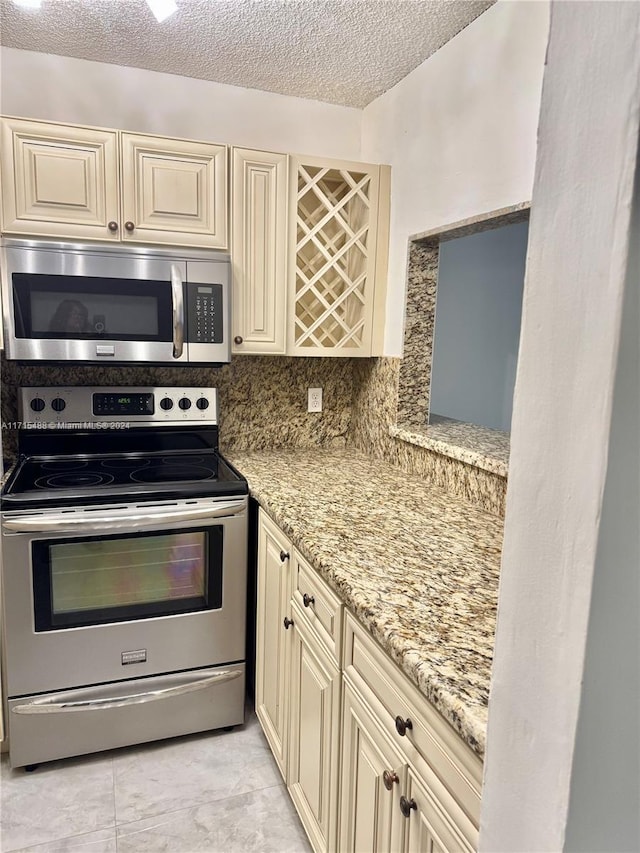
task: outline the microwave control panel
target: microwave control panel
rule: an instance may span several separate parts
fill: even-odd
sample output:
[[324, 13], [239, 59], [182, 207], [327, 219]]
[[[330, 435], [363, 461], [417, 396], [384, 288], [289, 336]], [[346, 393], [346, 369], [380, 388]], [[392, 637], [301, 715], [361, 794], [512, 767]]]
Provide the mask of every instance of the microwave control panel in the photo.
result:
[[221, 284], [201, 284], [189, 283], [187, 287], [188, 300], [187, 311], [187, 341], [193, 343], [223, 343], [223, 288]]

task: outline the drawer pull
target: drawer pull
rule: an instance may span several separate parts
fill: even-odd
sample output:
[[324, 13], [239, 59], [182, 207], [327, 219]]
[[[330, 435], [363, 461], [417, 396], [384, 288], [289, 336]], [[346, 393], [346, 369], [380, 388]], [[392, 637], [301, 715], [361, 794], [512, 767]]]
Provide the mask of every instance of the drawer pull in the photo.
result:
[[281, 550], [280, 553], [280, 559], [283, 563], [290, 558], [290, 554], [289, 553], [284, 551], [285, 550]]
[[285, 617], [283, 621], [284, 627], [284, 628], [288, 630], [290, 626], [294, 624], [293, 620], [287, 617]]
[[305, 608], [307, 608], [311, 605], [315, 603], [315, 601], [314, 596], [311, 596], [306, 593], [303, 596], [303, 603]]
[[110, 221], [107, 226], [109, 230], [113, 233], [117, 231], [119, 226], [117, 222], [115, 221]]
[[383, 782], [385, 787], [388, 791], [392, 791], [393, 785], [399, 783], [399, 778], [397, 774], [393, 771], [384, 770], [383, 775]]
[[405, 736], [408, 729], [412, 729], [412, 721], [408, 718], [405, 720], [398, 715], [395, 719], [395, 726], [397, 733], [401, 736]]
[[412, 810], [417, 810], [417, 805], [414, 799], [407, 800], [405, 796], [401, 796], [400, 801], [400, 809], [402, 813], [405, 818], [409, 818]]
[[129, 232], [133, 232], [135, 228], [135, 224], [131, 221], [126, 221], [125, 224], [125, 229]]

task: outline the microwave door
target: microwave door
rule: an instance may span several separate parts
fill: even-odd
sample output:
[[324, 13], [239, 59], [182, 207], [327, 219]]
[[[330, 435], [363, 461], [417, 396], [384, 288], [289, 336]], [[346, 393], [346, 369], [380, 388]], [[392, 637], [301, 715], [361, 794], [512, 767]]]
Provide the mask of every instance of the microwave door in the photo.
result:
[[8, 341], [8, 357], [20, 360], [35, 360], [106, 362], [148, 362], [169, 364], [186, 361], [184, 302], [185, 263], [153, 258], [61, 253], [32, 250], [28, 262], [21, 252], [17, 263], [9, 264], [13, 313], [12, 333]]

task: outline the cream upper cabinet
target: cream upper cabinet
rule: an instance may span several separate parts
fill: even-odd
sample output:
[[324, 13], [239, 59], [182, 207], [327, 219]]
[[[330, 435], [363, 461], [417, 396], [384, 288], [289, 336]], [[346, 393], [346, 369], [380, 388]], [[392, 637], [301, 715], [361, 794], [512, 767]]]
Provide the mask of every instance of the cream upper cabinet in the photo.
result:
[[278, 154], [234, 148], [232, 156], [232, 229], [231, 252], [233, 267], [233, 352], [247, 354], [285, 354], [286, 348], [287, 205], [288, 157], [284, 154]]
[[234, 352], [252, 354], [284, 354], [296, 356], [368, 356], [382, 354], [384, 327], [389, 220], [390, 168], [384, 166], [234, 149], [232, 172], [233, 225], [232, 258], [234, 269]]
[[256, 646], [256, 669], [255, 706], [257, 715], [282, 775], [286, 780], [288, 734], [289, 652], [290, 634], [286, 626], [290, 627], [291, 571], [291, 546], [287, 538], [261, 510], [258, 537]]
[[119, 240], [119, 165], [117, 132], [16, 119], [3, 119], [1, 130], [2, 149], [0, 160], [2, 175], [2, 228], [6, 234], [110, 240]]
[[2, 229], [4, 233], [73, 239], [84, 239], [215, 248], [227, 248], [227, 148], [223, 145], [127, 133], [119, 131], [9, 118], [2, 119]]
[[207, 143], [145, 135], [138, 135], [122, 132], [121, 137], [122, 163], [122, 239], [126, 241], [218, 248], [227, 248], [227, 183], [226, 146]]
[[291, 355], [324, 356], [368, 356], [380, 354], [383, 330], [387, 263], [389, 199], [389, 167], [305, 157], [291, 157], [290, 190], [289, 338], [288, 350]]

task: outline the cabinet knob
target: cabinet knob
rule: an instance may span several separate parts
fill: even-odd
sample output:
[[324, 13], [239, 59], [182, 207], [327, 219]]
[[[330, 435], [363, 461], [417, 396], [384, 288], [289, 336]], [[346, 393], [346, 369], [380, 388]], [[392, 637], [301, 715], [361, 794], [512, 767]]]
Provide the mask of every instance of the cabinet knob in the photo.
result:
[[412, 729], [412, 721], [408, 718], [405, 720], [398, 715], [395, 719], [395, 726], [397, 733], [401, 736], [405, 736], [408, 729]]
[[288, 630], [290, 626], [294, 624], [292, 619], [287, 618], [286, 616], [283, 621], [284, 627], [284, 628]]
[[408, 800], [403, 796], [401, 796], [400, 801], [400, 809], [404, 817], [407, 818], [409, 817], [412, 810], [417, 810], [417, 805], [414, 799]]
[[284, 562], [290, 558], [290, 554], [289, 553], [284, 551], [285, 550], [281, 550], [280, 553], [280, 558], [281, 562]]
[[134, 230], [135, 226], [133, 222], [132, 221], [128, 221], [126, 222], [125, 223], [125, 228], [128, 232], [132, 232]]
[[303, 596], [303, 603], [305, 607], [306, 608], [315, 603], [315, 601], [314, 596], [311, 596], [306, 593]]
[[383, 782], [385, 787], [388, 791], [392, 791], [393, 785], [399, 783], [399, 778], [395, 771], [391, 771], [385, 770], [383, 773]]
[[115, 232], [118, 230], [118, 223], [115, 221], [110, 221], [107, 226], [110, 232]]
[[243, 343], [243, 339], [242, 336], [238, 335], [234, 337], [234, 343], [237, 345], [239, 345]]

